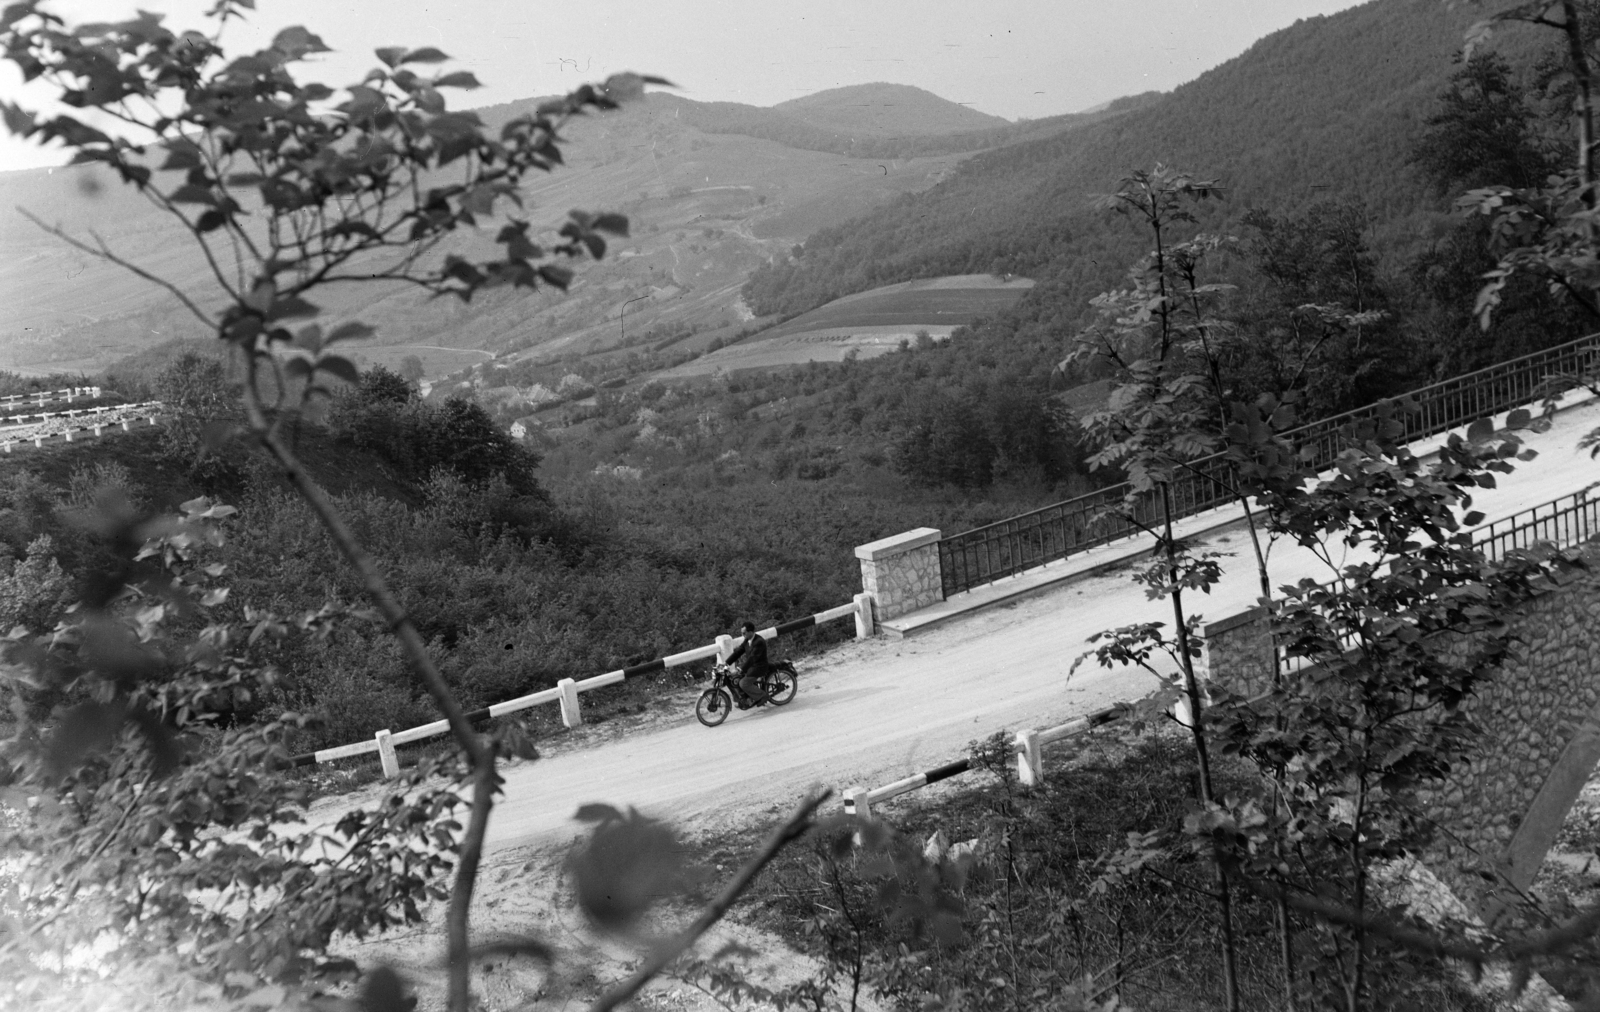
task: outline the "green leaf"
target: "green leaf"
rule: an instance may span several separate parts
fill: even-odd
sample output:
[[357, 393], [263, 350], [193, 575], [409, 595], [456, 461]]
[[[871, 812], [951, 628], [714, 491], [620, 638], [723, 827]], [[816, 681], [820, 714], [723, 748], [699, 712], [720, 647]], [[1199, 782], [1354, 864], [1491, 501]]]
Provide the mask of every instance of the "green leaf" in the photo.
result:
[[26, 137], [30, 136], [36, 129], [33, 114], [12, 103], [0, 103], [0, 112], [3, 112], [5, 123], [9, 132], [17, 136]]
[[482, 123], [476, 114], [469, 112], [454, 112], [438, 115], [429, 120], [425, 128], [428, 134], [443, 141], [480, 138]]
[[194, 203], [216, 206], [217, 202], [216, 196], [209, 189], [191, 184], [184, 184], [168, 195], [168, 200], [175, 204]]
[[296, 295], [292, 295], [275, 300], [265, 317], [270, 321], [275, 320], [301, 318], [315, 316], [320, 312], [320, 308]]
[[206, 210], [198, 219], [195, 226], [198, 231], [204, 233], [216, 230], [227, 223], [227, 217], [222, 211], [215, 209]]
[[386, 65], [391, 68], [398, 67], [407, 52], [406, 47], [382, 47], [375, 50], [377, 57]]
[[328, 52], [332, 51], [319, 37], [301, 26], [291, 26], [281, 30], [274, 38], [270, 48], [283, 54], [289, 60], [299, 60], [308, 54]]
[[640, 75], [629, 72], [623, 72], [609, 76], [602, 85], [601, 89], [605, 96], [611, 100], [620, 103], [643, 98], [645, 81]]
[[474, 215], [492, 215], [493, 205], [499, 194], [499, 186], [495, 184], [482, 184], [471, 189], [460, 198], [460, 205], [462, 209]]
[[299, 347], [305, 349], [313, 354], [319, 353], [323, 345], [322, 328], [316, 324], [310, 324], [299, 331], [295, 337], [294, 344]]
[[264, 278], [256, 282], [248, 294], [241, 300], [245, 306], [264, 315], [272, 308], [276, 295], [276, 284], [271, 278]]
[[1466, 439], [1470, 442], [1481, 442], [1494, 436], [1495, 428], [1491, 419], [1483, 418], [1475, 421], [1467, 428]]
[[569, 856], [567, 867], [580, 908], [599, 928], [619, 931], [632, 925], [656, 898], [678, 891], [685, 882], [683, 849], [669, 828], [630, 809], [624, 817], [599, 822], [586, 842]]
[[435, 88], [451, 87], [470, 90], [481, 87], [480, 81], [469, 71], [457, 71], [437, 78], [432, 82]]
[[76, 769], [86, 756], [107, 746], [121, 729], [127, 714], [126, 702], [119, 698], [109, 703], [89, 702], [73, 708], [62, 715], [46, 749], [44, 766], [47, 777], [57, 779]]
[[141, 705], [136, 705], [131, 711], [132, 721], [145, 739], [151, 755], [152, 774], [158, 778], [167, 776], [178, 767], [181, 757], [181, 750], [176, 738], [158, 714]]
[[318, 371], [326, 372], [353, 385], [360, 385], [360, 371], [352, 361], [341, 356], [332, 354], [323, 356], [317, 360], [316, 367]]
[[337, 223], [326, 231], [330, 237], [340, 237], [357, 235], [373, 239], [381, 239], [380, 233], [369, 223], [357, 220], [348, 220]]
[[432, 47], [424, 47], [406, 52], [400, 63], [439, 63], [448, 60], [448, 56], [436, 48]]
[[369, 972], [362, 988], [359, 1006], [361, 1012], [410, 1012], [414, 1003], [407, 997], [404, 982], [397, 972], [386, 966], [379, 966]]
[[1507, 416], [1506, 423], [1506, 427], [1513, 429], [1525, 427], [1530, 424], [1532, 416], [1530, 411], [1525, 408], [1521, 408], [1511, 411]]
[[573, 272], [569, 269], [556, 265], [545, 265], [538, 268], [538, 274], [545, 282], [559, 289], [564, 290], [569, 286], [573, 277]]
[[356, 321], [350, 321], [336, 327], [327, 337], [326, 343], [330, 345], [339, 341], [359, 339], [372, 336], [377, 332], [375, 327]]
[[523, 233], [513, 233], [509, 238], [502, 240], [505, 244], [508, 258], [526, 260], [539, 258], [543, 256], [542, 248], [527, 239]]
[[626, 215], [612, 213], [603, 213], [594, 219], [590, 227], [596, 230], [610, 233], [618, 236], [625, 237], [629, 236], [629, 221]]

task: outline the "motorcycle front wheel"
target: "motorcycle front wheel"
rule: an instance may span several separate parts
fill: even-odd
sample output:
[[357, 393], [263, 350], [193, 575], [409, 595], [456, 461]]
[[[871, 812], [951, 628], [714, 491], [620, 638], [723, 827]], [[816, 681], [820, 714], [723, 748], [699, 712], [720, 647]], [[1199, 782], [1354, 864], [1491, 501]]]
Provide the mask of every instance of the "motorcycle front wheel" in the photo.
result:
[[778, 669], [771, 674], [771, 691], [768, 700], [775, 705], [783, 705], [789, 702], [794, 698], [797, 691], [797, 675], [789, 671]]
[[731, 697], [725, 690], [718, 688], [708, 688], [700, 694], [696, 706], [696, 715], [699, 722], [708, 727], [713, 727], [723, 723], [733, 706]]

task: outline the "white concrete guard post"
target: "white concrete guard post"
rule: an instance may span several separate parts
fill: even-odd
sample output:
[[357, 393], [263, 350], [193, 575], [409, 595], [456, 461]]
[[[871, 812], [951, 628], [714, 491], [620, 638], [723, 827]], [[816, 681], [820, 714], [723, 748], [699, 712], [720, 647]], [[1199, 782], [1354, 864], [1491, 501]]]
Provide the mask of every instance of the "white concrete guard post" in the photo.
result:
[[871, 637], [875, 630], [871, 595], [865, 592], [854, 594], [856, 639], [860, 640]]
[[716, 637], [717, 657], [719, 662], [725, 662], [734, 649], [734, 642], [732, 636], [723, 634]]
[[377, 732], [376, 737], [383, 775], [387, 779], [393, 779], [398, 777], [400, 769], [390, 730], [386, 729]]
[[1193, 728], [1191, 701], [1185, 692], [1177, 698], [1170, 710], [1173, 717], [1180, 725], [1186, 728]]
[[1020, 782], [1027, 786], [1037, 786], [1043, 783], [1043, 776], [1041, 744], [1038, 731], [1034, 729], [1028, 729], [1017, 733], [1016, 746], [1018, 753], [1018, 772]]
[[560, 691], [560, 709], [563, 725], [568, 728], [579, 726], [582, 722], [578, 691], [574, 680], [570, 678], [563, 678], [557, 682], [557, 687]]
[[943, 600], [943, 591], [938, 550], [941, 530], [929, 528], [920, 528], [857, 547], [854, 552], [861, 566], [863, 592], [872, 598], [875, 623], [903, 615]]
[[851, 787], [843, 791], [843, 801], [846, 814], [862, 819], [868, 819], [872, 818], [868, 796], [868, 789]]

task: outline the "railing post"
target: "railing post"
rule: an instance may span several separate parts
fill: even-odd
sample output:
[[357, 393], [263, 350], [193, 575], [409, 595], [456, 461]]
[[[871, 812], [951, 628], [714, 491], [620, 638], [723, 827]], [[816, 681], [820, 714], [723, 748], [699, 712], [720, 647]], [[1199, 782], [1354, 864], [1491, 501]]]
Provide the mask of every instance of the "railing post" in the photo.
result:
[[873, 616], [871, 595], [865, 592], [855, 594], [853, 600], [856, 610], [854, 615], [857, 640], [870, 638], [875, 632], [875, 625]]
[[560, 691], [560, 709], [563, 725], [569, 729], [581, 725], [582, 721], [579, 697], [575, 681], [570, 678], [564, 678], [558, 681], [557, 686]]
[[1181, 693], [1169, 711], [1178, 723], [1186, 728], [1193, 728], [1193, 713], [1189, 696], [1186, 691]]
[[400, 769], [390, 730], [384, 729], [377, 732], [376, 739], [383, 774], [386, 779], [394, 779], [398, 777]]
[[1034, 729], [1028, 729], [1017, 733], [1015, 744], [1018, 754], [1018, 772], [1020, 782], [1027, 786], [1040, 786], [1043, 782], [1042, 755], [1038, 732]]
[[843, 801], [846, 814], [863, 820], [872, 819], [867, 789], [852, 787], [846, 789], [843, 793]]
[[723, 634], [716, 637], [717, 653], [718, 661], [725, 663], [734, 648], [733, 639], [730, 635]]

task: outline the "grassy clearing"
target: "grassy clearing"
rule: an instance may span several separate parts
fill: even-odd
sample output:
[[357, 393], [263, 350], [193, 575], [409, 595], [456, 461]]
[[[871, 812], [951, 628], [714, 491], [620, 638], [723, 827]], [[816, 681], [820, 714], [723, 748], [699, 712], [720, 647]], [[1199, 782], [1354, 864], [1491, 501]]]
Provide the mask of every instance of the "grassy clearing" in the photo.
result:
[[856, 296], [846, 301], [827, 305], [802, 315], [758, 336], [756, 340], [767, 340], [819, 329], [892, 325], [964, 325], [1013, 307], [1029, 290], [1022, 288], [971, 288], [967, 289], [923, 289]]

